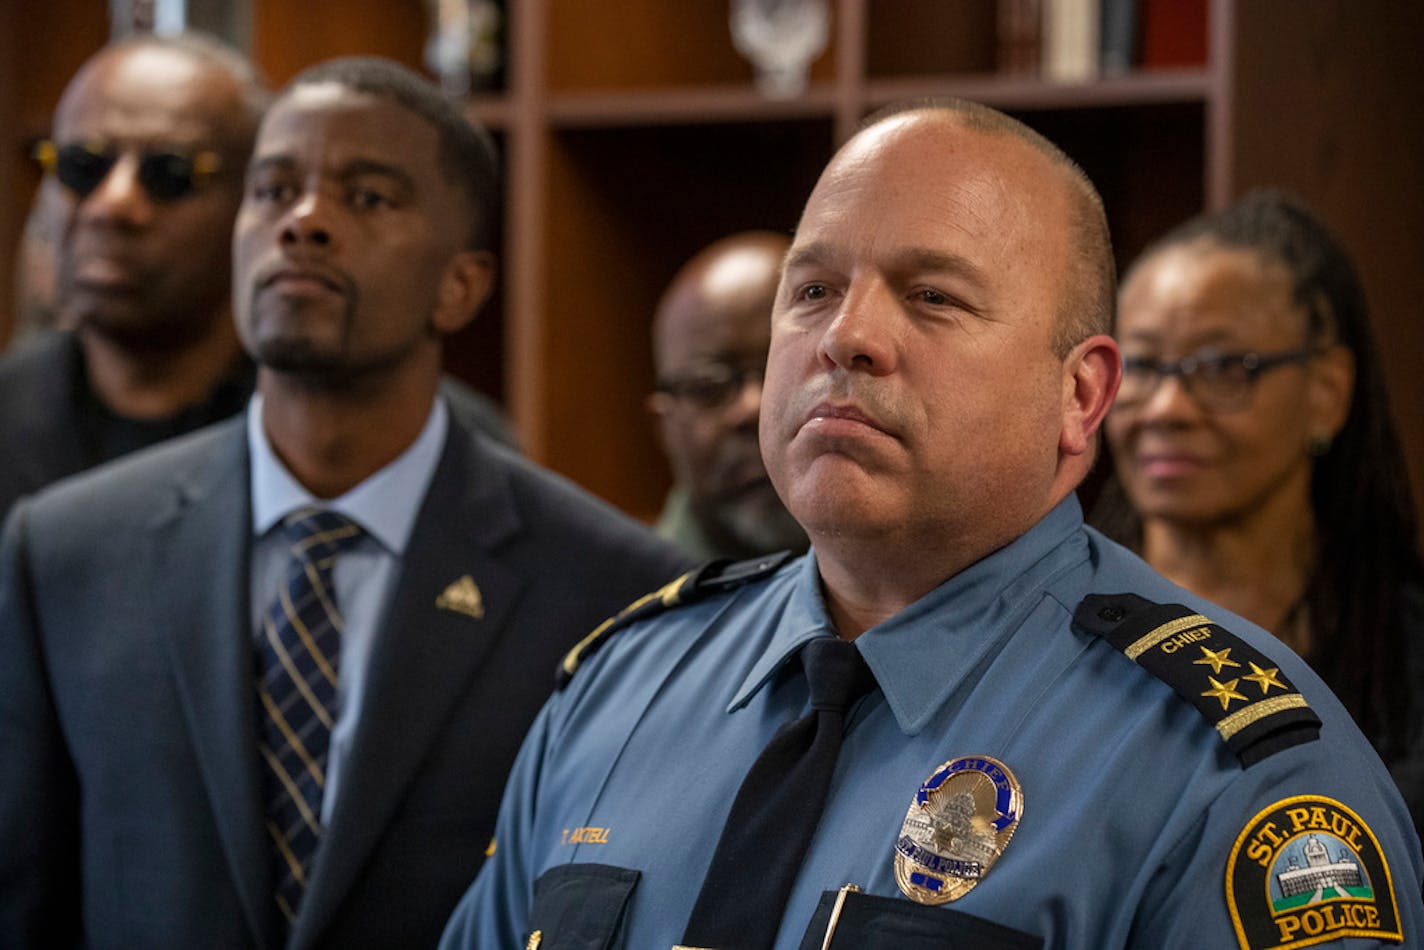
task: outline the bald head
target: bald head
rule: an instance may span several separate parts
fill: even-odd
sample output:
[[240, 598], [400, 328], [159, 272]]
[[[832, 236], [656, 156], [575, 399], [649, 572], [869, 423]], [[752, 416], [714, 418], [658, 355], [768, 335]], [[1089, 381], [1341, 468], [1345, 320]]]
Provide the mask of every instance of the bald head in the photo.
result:
[[[218, 124], [226, 142], [245, 155], [250, 151], [259, 124], [272, 96], [254, 65], [237, 51], [204, 34], [191, 33], [176, 36], [138, 35], [110, 44], [86, 61], [65, 89], [55, 113], [56, 137], [75, 111], [83, 109], [94, 96], [105, 96], [106, 78], [118, 72], [144, 72], [156, 86], [191, 83], [214, 87], [215, 95], [205, 97], [206, 117]], [[204, 105], [198, 105], [198, 111], [205, 112]]]
[[[659, 390], [648, 399], [677, 485], [685, 495], [704, 544], [694, 552], [702, 556], [750, 557], [789, 547], [804, 548], [804, 537], [773, 491], [761, 460], [757, 438], [762, 379], [770, 338], [770, 317], [789, 238], [770, 231], [754, 231], [731, 235], [700, 251], [679, 270], [661, 298], [653, 321], [654, 353]], [[665, 531], [677, 540], [679, 531]]]
[[221, 336], [230, 338], [230, 236], [242, 192], [243, 174], [267, 96], [253, 68], [240, 55], [208, 38], [136, 38], [107, 47], [89, 60], [69, 84], [56, 111], [52, 138], [57, 148], [56, 176], [62, 185], [63, 220], [56, 249], [57, 308], [90, 339], [100, 337], [126, 353], [183, 351]]
[[1024, 123], [994, 109], [968, 100], [942, 98], [892, 105], [866, 118], [860, 128], [862, 132], [887, 121], [897, 121], [913, 115], [938, 116], [965, 129], [987, 134], [1011, 136], [1029, 145], [1061, 172], [1071, 200], [1067, 224], [1072, 235], [1066, 282], [1054, 342], [1055, 350], [1061, 357], [1088, 336], [1110, 332], [1116, 292], [1116, 270], [1109, 229], [1101, 197], [1083, 169], [1056, 145]]
[[791, 243], [789, 237], [769, 231], [754, 231], [735, 234], [718, 241], [699, 252], [679, 270], [661, 298], [654, 318], [653, 337], [655, 363], [660, 375], [666, 371], [675, 371], [691, 357], [690, 350], [696, 349], [699, 338], [731, 332], [763, 340], [759, 348], [764, 352], [769, 335], [770, 312], [777, 288], [782, 260]]

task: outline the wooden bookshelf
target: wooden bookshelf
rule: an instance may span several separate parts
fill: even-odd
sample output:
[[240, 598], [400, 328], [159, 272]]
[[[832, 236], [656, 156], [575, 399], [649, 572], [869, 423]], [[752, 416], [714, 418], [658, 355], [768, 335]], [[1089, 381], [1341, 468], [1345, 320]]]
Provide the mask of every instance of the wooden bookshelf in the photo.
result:
[[[1424, 115], [1415, 90], [1424, 87], [1424, 60], [1412, 48], [1424, 29], [1424, 5], [1377, 0], [1206, 0], [1205, 60], [1066, 85], [996, 71], [996, 0], [834, 0], [830, 46], [812, 67], [808, 93], [787, 103], [763, 99], [729, 35], [727, 0], [616, 0], [507, 0], [505, 88], [470, 98], [466, 111], [495, 131], [506, 164], [502, 279], [496, 303], [449, 351], [450, 368], [506, 402], [528, 453], [640, 517], [655, 515], [669, 479], [642, 402], [652, 383], [648, 324], [657, 296], [678, 265], [707, 242], [742, 227], [790, 230], [823, 163], [869, 111], [899, 99], [953, 94], [1009, 110], [1060, 144], [1084, 166], [1105, 196], [1120, 262], [1126, 264], [1154, 235], [1203, 208], [1220, 207], [1255, 185], [1284, 185], [1304, 196], [1341, 235], [1358, 261], [1372, 305], [1421, 509], [1424, 503], [1424, 328], [1415, 310], [1424, 295], [1424, 270], [1414, 261], [1424, 243]], [[255, 56], [278, 82], [308, 63], [337, 54], [375, 51], [418, 66], [426, 12], [421, 0], [316, 0], [295, 6], [275, 0], [252, 0]], [[15, 46], [25, 69], [45, 68], [44, 45], [63, 42], [57, 36]], [[35, 114], [34, 102], [0, 92], [0, 107]], [[37, 9], [18, 0], [0, 0], [16, 11]]]

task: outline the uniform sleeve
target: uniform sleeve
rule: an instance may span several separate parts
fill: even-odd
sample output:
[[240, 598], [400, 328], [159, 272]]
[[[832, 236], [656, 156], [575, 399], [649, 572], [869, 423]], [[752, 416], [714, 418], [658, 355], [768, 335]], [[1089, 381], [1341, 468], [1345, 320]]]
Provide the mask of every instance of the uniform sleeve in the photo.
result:
[[0, 914], [0, 947], [59, 946], [77, 943], [81, 917], [77, 779], [63, 739], [50, 688], [33, 604], [25, 543], [26, 509], [23, 503], [12, 510], [0, 539]]
[[1159, 950], [1213, 947], [1261, 950], [1265, 948], [1322, 946], [1334, 948], [1424, 946], [1420, 845], [1410, 818], [1385, 769], [1360, 736], [1358, 744], [1319, 741], [1282, 752], [1242, 772], [1174, 844], [1146, 886], [1132, 947]]
[[490, 856], [451, 916], [441, 941], [441, 950], [467, 950], [524, 947], [538, 859], [532, 850], [538, 788], [547, 749], [553, 710], [562, 695], [556, 693], [545, 705], [527, 734], [505, 787]]

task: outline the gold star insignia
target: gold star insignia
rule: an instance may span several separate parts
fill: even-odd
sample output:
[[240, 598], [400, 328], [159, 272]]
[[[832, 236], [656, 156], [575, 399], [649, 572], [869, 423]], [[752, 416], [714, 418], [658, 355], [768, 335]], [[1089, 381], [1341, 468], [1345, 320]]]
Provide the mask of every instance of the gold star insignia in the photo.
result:
[[1278, 674], [1278, 668], [1261, 669], [1253, 662], [1249, 664], [1253, 672], [1241, 678], [1255, 682], [1260, 686], [1263, 695], [1267, 694], [1270, 687], [1274, 686], [1285, 690], [1286, 686], [1276, 678]]
[[1240, 679], [1233, 678], [1224, 684], [1209, 676], [1208, 678], [1213, 688], [1203, 692], [1201, 696], [1216, 698], [1220, 700], [1223, 710], [1229, 709], [1230, 700], [1237, 699], [1244, 701], [1249, 701], [1247, 697], [1235, 690]]
[[1220, 651], [1213, 651], [1202, 645], [1203, 658], [1192, 661], [1194, 665], [1211, 665], [1213, 674], [1219, 675], [1224, 666], [1240, 667], [1239, 663], [1229, 658], [1230, 646]]

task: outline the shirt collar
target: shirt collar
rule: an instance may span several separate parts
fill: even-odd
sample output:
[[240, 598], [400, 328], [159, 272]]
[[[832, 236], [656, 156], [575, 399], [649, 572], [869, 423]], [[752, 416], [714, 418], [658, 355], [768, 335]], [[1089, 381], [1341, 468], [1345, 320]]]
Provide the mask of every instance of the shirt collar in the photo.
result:
[[[1016, 629], [1039, 599], [1033, 595], [1064, 569], [1080, 563], [1087, 554], [1079, 502], [1071, 493], [1024, 535], [962, 571], [885, 622], [864, 632], [855, 642], [870, 667], [903, 733], [916, 735], [965, 678]], [[824, 601], [814, 552], [803, 558], [783, 617], [766, 649], [745, 678], [728, 711], [746, 703], [805, 642], [816, 636], [835, 635]]]
[[351, 518], [393, 555], [403, 555], [420, 505], [438, 462], [448, 429], [448, 412], [442, 398], [437, 398], [418, 437], [398, 457], [341, 496], [325, 502], [315, 498], [292, 475], [276, 455], [262, 425], [262, 396], [255, 393], [249, 404], [247, 419], [254, 537], [262, 537], [289, 512], [316, 503]]

